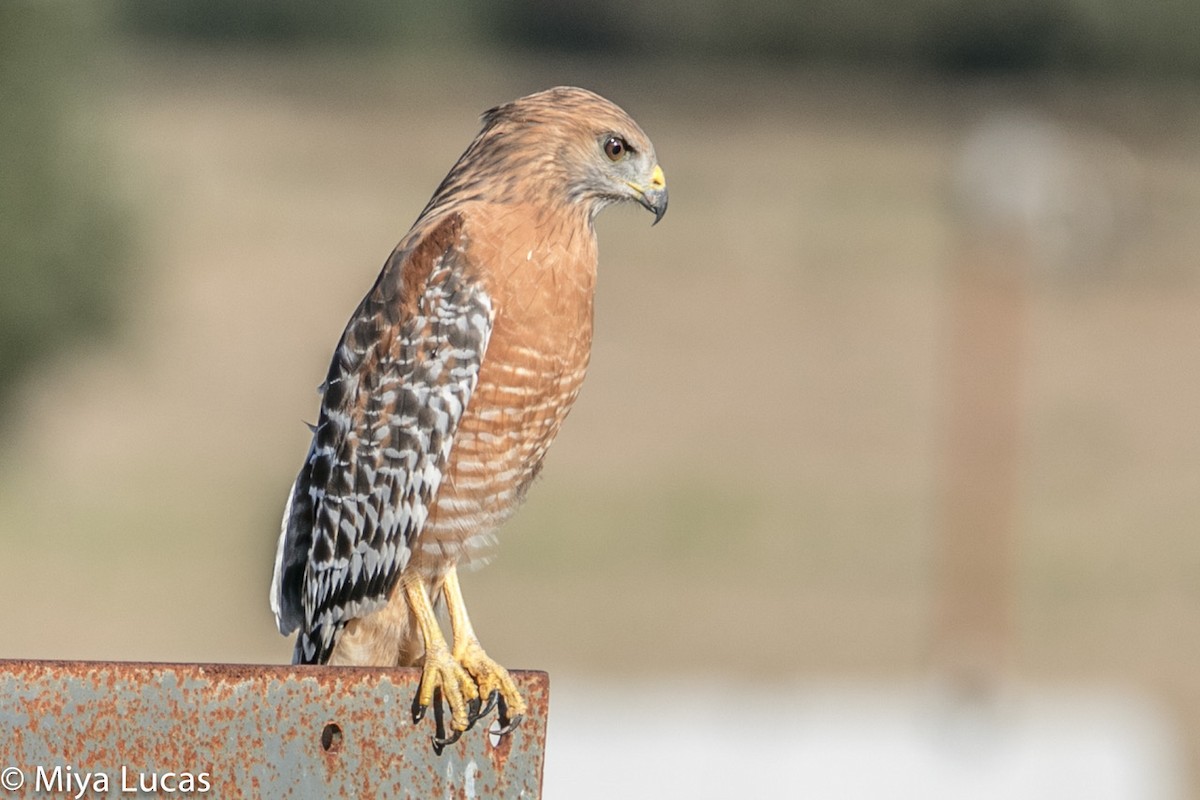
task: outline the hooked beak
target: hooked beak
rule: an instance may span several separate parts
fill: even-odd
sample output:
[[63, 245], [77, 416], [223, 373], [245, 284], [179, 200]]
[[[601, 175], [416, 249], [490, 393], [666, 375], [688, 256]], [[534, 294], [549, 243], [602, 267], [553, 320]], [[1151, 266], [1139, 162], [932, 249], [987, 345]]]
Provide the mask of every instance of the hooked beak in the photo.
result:
[[654, 224], [657, 224], [666, 213], [668, 202], [668, 194], [663, 171], [660, 166], [656, 165], [653, 171], [649, 187], [643, 187], [632, 183], [628, 185], [637, 192], [638, 203], [655, 214]]

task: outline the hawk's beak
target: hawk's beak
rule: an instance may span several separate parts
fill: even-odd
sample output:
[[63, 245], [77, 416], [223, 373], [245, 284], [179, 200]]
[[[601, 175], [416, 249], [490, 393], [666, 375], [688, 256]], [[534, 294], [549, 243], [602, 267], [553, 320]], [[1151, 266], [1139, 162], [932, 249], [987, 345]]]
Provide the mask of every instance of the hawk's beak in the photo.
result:
[[655, 219], [653, 224], [657, 224], [666, 213], [668, 202], [668, 194], [663, 171], [660, 166], [656, 165], [653, 171], [649, 187], [643, 187], [632, 183], [628, 184], [638, 193], [638, 202], [646, 208], [654, 213]]

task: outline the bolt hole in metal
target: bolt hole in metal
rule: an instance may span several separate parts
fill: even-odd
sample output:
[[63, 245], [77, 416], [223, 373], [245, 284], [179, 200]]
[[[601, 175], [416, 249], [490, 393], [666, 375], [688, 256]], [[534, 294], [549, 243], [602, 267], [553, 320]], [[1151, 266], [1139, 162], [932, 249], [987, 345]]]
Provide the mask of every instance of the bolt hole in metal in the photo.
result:
[[487, 730], [489, 743], [494, 748], [498, 746], [501, 741], [501, 737], [499, 734], [501, 727], [499, 720], [493, 720]]
[[335, 754], [341, 750], [343, 742], [343, 731], [337, 723], [331, 722], [324, 726], [320, 739], [322, 748], [326, 753]]

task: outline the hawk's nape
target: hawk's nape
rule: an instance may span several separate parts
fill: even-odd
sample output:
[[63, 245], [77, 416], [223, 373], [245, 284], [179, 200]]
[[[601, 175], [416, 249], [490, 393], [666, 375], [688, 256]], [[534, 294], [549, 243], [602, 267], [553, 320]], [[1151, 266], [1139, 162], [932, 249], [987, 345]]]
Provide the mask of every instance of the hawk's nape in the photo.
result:
[[[450, 733], [439, 728], [434, 745], [441, 750], [496, 705], [504, 733], [517, 725], [526, 705], [506, 670], [486, 655], [470, 623], [458, 579], [458, 567], [484, 558], [497, 530], [519, 505], [580, 390], [590, 355], [597, 254], [592, 219], [607, 204], [632, 200], [661, 218], [667, 206], [666, 184], [652, 144], [636, 123], [616, 105], [583, 89], [560, 86], [487, 111], [482, 130], [455, 164], [351, 317], [332, 358], [311, 446], [286, 504], [270, 598], [281, 633], [297, 630], [295, 662], [387, 666], [423, 664], [422, 682], [413, 708], [416, 720], [441, 696], [450, 710]], [[448, 607], [453, 644], [447, 643], [433, 612], [440, 600]]]

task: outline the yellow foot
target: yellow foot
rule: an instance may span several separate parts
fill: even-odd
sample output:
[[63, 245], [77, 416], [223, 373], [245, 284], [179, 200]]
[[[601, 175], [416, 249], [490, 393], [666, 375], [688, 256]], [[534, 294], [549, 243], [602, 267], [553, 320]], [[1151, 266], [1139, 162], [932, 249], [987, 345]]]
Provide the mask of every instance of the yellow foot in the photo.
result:
[[[480, 693], [473, 678], [450, 654], [445, 645], [426, 650], [420, 686], [413, 705], [413, 718], [416, 723], [423, 718], [428, 708], [433, 704], [438, 728], [435, 744], [445, 745], [457, 740], [458, 736], [469, 728], [479, 716]], [[449, 738], [444, 733], [441, 704], [443, 700], [450, 711], [450, 727], [453, 732]]]
[[[403, 585], [423, 636], [425, 652], [421, 682], [412, 709], [414, 723], [419, 722], [432, 704], [436, 728], [433, 743], [435, 752], [440, 753], [445, 746], [453, 743], [473, 724], [480, 714], [480, 693], [473, 678], [452, 656], [438, 626], [424, 586], [419, 576], [410, 576], [403, 579]], [[443, 711], [443, 700], [450, 711], [450, 732], [447, 736]]]
[[453, 657], [474, 679], [480, 696], [487, 699], [487, 704], [477, 716], [483, 716], [490, 712], [494, 706], [498, 707], [499, 735], [506, 735], [519, 725], [527, 709], [526, 704], [507, 670], [488, 656], [480, 645], [469, 620], [455, 568], [451, 568], [444, 577], [443, 590], [453, 632], [454, 646]]
[[487, 705], [476, 713], [476, 718], [484, 716], [497, 706], [500, 729], [497, 735], [504, 735], [518, 727], [528, 707], [507, 670], [488, 656], [474, 637], [458, 639], [455, 644], [454, 659], [473, 677], [479, 697], [487, 698]]

